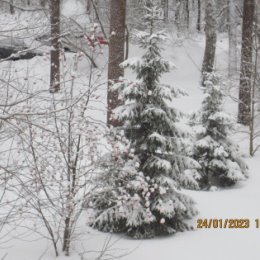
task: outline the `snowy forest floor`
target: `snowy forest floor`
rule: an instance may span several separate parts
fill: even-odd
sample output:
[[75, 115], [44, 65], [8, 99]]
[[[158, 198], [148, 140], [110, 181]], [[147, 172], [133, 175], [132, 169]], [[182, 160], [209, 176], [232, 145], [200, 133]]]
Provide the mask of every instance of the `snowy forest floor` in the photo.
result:
[[[104, 243], [109, 242], [110, 247], [103, 259], [110, 259], [114, 256], [125, 255], [123, 259], [130, 260], [139, 260], [143, 259], [156, 260], [160, 259], [195, 260], [230, 260], [234, 259], [239, 260], [245, 259], [258, 260], [260, 256], [259, 248], [260, 230], [255, 227], [255, 219], [260, 219], [260, 205], [259, 201], [260, 195], [260, 153], [256, 154], [254, 158], [248, 158], [248, 143], [245, 134], [237, 133], [233, 136], [239, 144], [248, 164], [250, 177], [247, 182], [241, 183], [230, 189], [218, 190], [213, 192], [197, 191], [184, 191], [192, 196], [197, 203], [200, 214], [191, 221], [196, 228], [197, 218], [220, 219], [250, 219], [251, 225], [249, 229], [201, 229], [189, 232], [181, 233], [168, 237], [141, 241], [131, 239], [118, 235], [107, 235], [87, 228], [85, 219], [82, 220], [81, 229], [86, 231], [73, 246], [77, 252], [84, 251], [86, 259], [94, 259], [97, 251], [102, 250]], [[176, 106], [185, 112], [193, 112], [200, 108], [202, 97], [202, 92], [199, 87], [201, 62], [203, 57], [204, 37], [196, 37], [196, 39], [187, 39], [180, 45], [169, 45], [165, 51], [165, 55], [174, 62], [177, 68], [164, 77], [163, 81], [184, 89], [190, 95], [176, 101]], [[36, 236], [23, 234], [22, 238], [18, 235], [21, 231], [17, 230], [9, 235], [5, 240], [9, 242], [0, 245], [0, 258], [6, 254], [5, 260], [50, 260], [55, 259], [50, 242]], [[16, 61], [14, 67], [23, 68], [25, 64], [34, 69], [39, 63], [42, 71], [35, 69], [35, 75], [41, 79], [43, 73], [45, 77], [49, 62], [43, 57], [37, 57], [29, 61]], [[217, 67], [220, 72], [226, 71], [227, 51], [227, 39], [222, 35], [218, 43], [217, 60]], [[235, 115], [237, 104], [228, 99], [226, 108]], [[130, 57], [138, 56], [141, 52], [132, 45]], [[79, 260], [78, 256], [73, 255], [69, 258], [61, 257], [59, 259]], [[100, 115], [101, 120], [105, 118], [104, 110]], [[80, 67], [84, 71], [84, 61]], [[103, 95], [104, 100], [100, 104], [105, 103], [105, 95]]]

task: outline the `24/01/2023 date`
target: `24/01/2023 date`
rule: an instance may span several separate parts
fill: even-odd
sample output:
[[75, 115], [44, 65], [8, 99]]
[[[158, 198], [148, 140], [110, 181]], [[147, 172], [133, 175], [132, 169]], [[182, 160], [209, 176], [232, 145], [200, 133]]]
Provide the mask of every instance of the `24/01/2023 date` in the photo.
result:
[[260, 228], [260, 220], [255, 218], [254, 223], [251, 223], [249, 219], [198, 219], [197, 222], [197, 228], [200, 229], [206, 228], [207, 229], [213, 228], [214, 229], [246, 229], [250, 228], [250, 224], [256, 228]]

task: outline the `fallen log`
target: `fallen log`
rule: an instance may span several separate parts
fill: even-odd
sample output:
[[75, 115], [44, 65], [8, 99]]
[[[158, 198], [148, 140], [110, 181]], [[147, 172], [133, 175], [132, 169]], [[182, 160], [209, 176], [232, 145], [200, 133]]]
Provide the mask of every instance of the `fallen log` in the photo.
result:
[[11, 60], [15, 61], [20, 60], [27, 59], [31, 59], [36, 56], [42, 56], [43, 54], [41, 52], [33, 50], [22, 49], [18, 49], [14, 47], [8, 46], [10, 47], [6, 47], [0, 46], [0, 59]]

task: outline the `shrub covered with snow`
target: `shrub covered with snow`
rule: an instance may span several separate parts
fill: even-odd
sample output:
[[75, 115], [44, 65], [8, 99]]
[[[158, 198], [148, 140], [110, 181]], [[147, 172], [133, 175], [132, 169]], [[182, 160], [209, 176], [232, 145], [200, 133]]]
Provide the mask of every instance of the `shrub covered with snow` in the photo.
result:
[[202, 108], [199, 114], [195, 115], [193, 119], [195, 123], [194, 129], [196, 133], [197, 140], [194, 146], [194, 157], [201, 165], [200, 173], [202, 177], [200, 183], [202, 188], [213, 186], [211, 185], [220, 186], [230, 186], [241, 180], [245, 180], [247, 175], [247, 168], [240, 155], [238, 147], [230, 138], [230, 131], [234, 125], [234, 121], [231, 116], [223, 111], [222, 102], [223, 104], [223, 94], [219, 80], [215, 74], [208, 74], [205, 82], [204, 97]]

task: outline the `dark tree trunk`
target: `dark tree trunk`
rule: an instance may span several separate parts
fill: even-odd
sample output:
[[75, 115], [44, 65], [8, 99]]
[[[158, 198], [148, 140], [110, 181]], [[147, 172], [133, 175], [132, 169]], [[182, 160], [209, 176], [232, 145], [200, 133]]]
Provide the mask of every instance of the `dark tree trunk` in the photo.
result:
[[124, 70], [119, 66], [124, 60], [125, 33], [126, 6], [126, 0], [110, 0], [110, 34], [109, 55], [108, 78], [108, 90], [107, 101], [108, 105], [107, 120], [108, 125], [119, 126], [119, 122], [116, 121], [113, 117], [112, 111], [119, 105], [118, 94], [116, 91], [112, 91], [110, 87], [112, 82], [118, 81], [120, 77], [124, 76]]
[[50, 0], [51, 18], [50, 16], [51, 24], [51, 48], [52, 46], [51, 53], [51, 59], [50, 84], [50, 92], [53, 93], [58, 92], [60, 89], [60, 40], [59, 42], [60, 36], [60, 0], [52, 0], [51, 2]]
[[163, 1], [162, 5], [163, 3], [164, 13], [164, 21], [168, 21], [169, 15], [169, 0], [163, 0]]
[[90, 14], [91, 12], [91, 0], [87, 0], [87, 5], [86, 10], [87, 8], [87, 13]]
[[180, 0], [176, 0], [176, 5], [175, 9], [176, 7], [175, 14], [175, 23], [178, 30], [180, 26], [180, 19], [181, 13], [180, 15], [181, 9], [181, 4]]
[[217, 31], [216, 22], [215, 5], [214, 0], [208, 0], [207, 3], [206, 8], [205, 25], [206, 43], [203, 62], [202, 69], [202, 85], [204, 85], [205, 79], [206, 74], [212, 72], [214, 67], [215, 56], [216, 48], [217, 34], [216, 29]]
[[15, 13], [14, 6], [14, 0], [10, 0], [10, 14], [14, 14]]
[[249, 125], [250, 120], [251, 106], [251, 83], [253, 68], [252, 60], [253, 46], [253, 25], [255, 13], [255, 0], [244, 0], [243, 18], [242, 33], [241, 61], [240, 78], [239, 97], [238, 118], [238, 122], [245, 125]]
[[[255, 63], [257, 71], [256, 75], [255, 76], [257, 79], [257, 84], [259, 85], [260, 83], [260, 47], [260, 0], [257, 0], [256, 3], [256, 12], [255, 10], [256, 15], [255, 19], [256, 23], [256, 33], [257, 43], [256, 56], [257, 62]], [[260, 88], [259, 86], [256, 88], [257, 102], [257, 110], [259, 113], [260, 109]]]
[[190, 23], [190, 13], [189, 0], [186, 0], [185, 7], [185, 16], [187, 17], [185, 17], [187, 29], [189, 29]]
[[197, 22], [197, 31], [200, 32], [201, 32], [201, 0], [198, 0], [197, 9], [198, 7]]
[[229, 64], [228, 70], [228, 74], [230, 79], [236, 75], [237, 71], [237, 44], [237, 34], [238, 36], [237, 27], [237, 21], [236, 8], [236, 4], [237, 0], [228, 0], [228, 26], [229, 46], [229, 61], [228, 66]]
[[176, 0], [175, 13], [175, 23], [177, 27], [178, 32], [180, 32], [182, 33], [188, 29], [189, 29], [190, 25], [190, 7], [189, 0]]
[[71, 222], [70, 217], [67, 217], [65, 220], [65, 225], [63, 237], [63, 251], [67, 257], [68, 256], [69, 256], [70, 249], [71, 237], [70, 220]]

